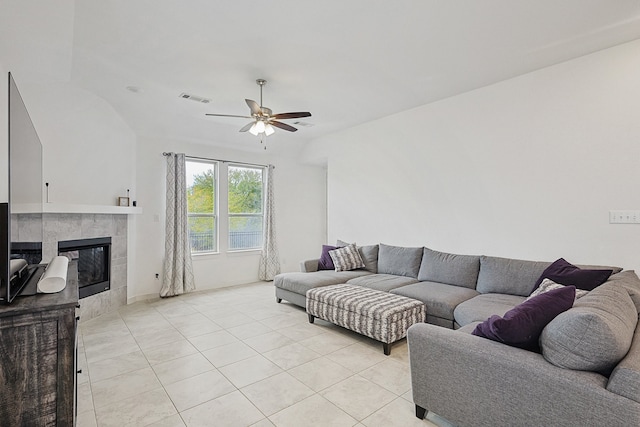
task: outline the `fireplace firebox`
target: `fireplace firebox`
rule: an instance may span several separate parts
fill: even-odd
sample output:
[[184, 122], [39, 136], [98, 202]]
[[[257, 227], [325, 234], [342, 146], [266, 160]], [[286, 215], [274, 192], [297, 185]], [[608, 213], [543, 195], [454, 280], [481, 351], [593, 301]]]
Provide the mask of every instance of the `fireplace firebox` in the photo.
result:
[[96, 238], [64, 241], [58, 241], [58, 251], [59, 255], [68, 257], [71, 261], [76, 260], [78, 268], [78, 276], [79, 298], [84, 298], [110, 289], [111, 251], [111, 237]]

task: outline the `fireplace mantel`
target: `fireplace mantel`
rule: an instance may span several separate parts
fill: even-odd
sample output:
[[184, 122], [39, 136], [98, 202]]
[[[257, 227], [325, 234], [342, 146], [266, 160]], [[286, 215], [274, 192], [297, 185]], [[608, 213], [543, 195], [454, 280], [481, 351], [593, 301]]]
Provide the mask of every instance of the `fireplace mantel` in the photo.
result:
[[126, 207], [106, 205], [62, 204], [64, 203], [45, 203], [41, 206], [25, 205], [14, 204], [11, 209], [12, 213], [72, 213], [95, 214], [142, 214], [142, 207]]

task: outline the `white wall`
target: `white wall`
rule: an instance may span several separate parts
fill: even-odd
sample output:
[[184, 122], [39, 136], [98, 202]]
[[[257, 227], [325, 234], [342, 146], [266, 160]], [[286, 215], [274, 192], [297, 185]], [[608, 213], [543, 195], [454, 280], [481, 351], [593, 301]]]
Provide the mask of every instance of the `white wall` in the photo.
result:
[[[60, 203], [115, 205], [116, 197], [126, 195], [127, 188], [134, 190], [135, 178], [135, 135], [113, 108], [102, 99], [70, 83], [71, 76], [75, 10], [75, 0], [60, 0], [53, 6], [34, 0], [4, 0], [1, 5], [0, 22], [0, 62], [3, 66], [0, 95], [6, 92], [6, 72], [11, 71], [43, 145], [43, 180], [50, 183], [50, 201]], [[0, 108], [0, 142], [6, 141], [6, 124], [6, 101]]]
[[[136, 264], [136, 275], [129, 283], [129, 301], [158, 296], [161, 285], [164, 251], [165, 209], [165, 170], [166, 162], [161, 152], [182, 152], [191, 156], [263, 164], [271, 163], [276, 166], [274, 184], [276, 211], [276, 230], [282, 271], [298, 271], [300, 260], [317, 256], [326, 238], [326, 170], [322, 167], [308, 165], [298, 162], [293, 154], [289, 157], [280, 154], [276, 156], [268, 152], [250, 153], [181, 141], [140, 137], [138, 141], [137, 164], [137, 200], [144, 213], [135, 216], [136, 228], [135, 256]], [[194, 256], [193, 262], [197, 290], [216, 288], [258, 281], [259, 251]], [[160, 277], [159, 281], [155, 279], [156, 272]]]
[[314, 141], [328, 152], [328, 241], [338, 238], [364, 244], [383, 242], [387, 244], [425, 246], [444, 251], [549, 260], [564, 257], [571, 262], [613, 264], [630, 269], [640, 269], [640, 225], [610, 225], [607, 218], [609, 209], [640, 209], [640, 119], [640, 41], [636, 41], [382, 119]]
[[93, 94], [69, 83], [37, 84], [39, 83], [23, 84], [20, 89], [43, 146], [43, 180], [49, 183], [49, 201], [53, 203], [65, 203], [107, 205], [115, 205], [118, 196], [126, 196], [126, 190], [130, 189], [135, 195], [135, 155], [136, 135], [113, 108], [107, 102]]

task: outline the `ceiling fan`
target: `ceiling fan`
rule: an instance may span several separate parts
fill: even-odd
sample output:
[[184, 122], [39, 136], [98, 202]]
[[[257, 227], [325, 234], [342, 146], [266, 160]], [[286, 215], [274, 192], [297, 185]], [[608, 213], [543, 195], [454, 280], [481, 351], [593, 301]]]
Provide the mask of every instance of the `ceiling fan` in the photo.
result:
[[306, 112], [294, 112], [273, 114], [272, 110], [266, 107], [262, 106], [262, 90], [267, 81], [263, 79], [257, 79], [256, 82], [260, 87], [260, 105], [255, 101], [248, 99], [245, 100], [250, 109], [251, 116], [231, 115], [207, 113], [208, 116], [231, 117], [252, 119], [252, 121], [241, 128], [239, 131], [244, 132], [248, 131], [254, 135], [261, 135], [269, 136], [275, 132], [275, 127], [288, 131], [293, 132], [297, 131], [297, 128], [281, 122], [278, 120], [299, 118], [306, 117], [310, 117], [312, 113]]

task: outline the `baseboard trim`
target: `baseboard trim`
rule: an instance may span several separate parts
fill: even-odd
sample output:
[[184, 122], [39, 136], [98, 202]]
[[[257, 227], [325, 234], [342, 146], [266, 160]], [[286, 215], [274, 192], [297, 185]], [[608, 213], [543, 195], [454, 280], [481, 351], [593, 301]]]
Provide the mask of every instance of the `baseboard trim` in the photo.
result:
[[[242, 282], [231, 284], [227, 284], [217, 287], [213, 287], [198, 289], [195, 290], [194, 293], [204, 293], [210, 291], [221, 290], [229, 288], [245, 286], [249, 286], [257, 284], [272, 284], [272, 281], [264, 281], [259, 280], [255, 281], [247, 282]], [[160, 299], [159, 293], [153, 293], [149, 294], [145, 294], [127, 298], [127, 305], [142, 301], [156, 300]]]
[[146, 294], [140, 295], [133, 297], [127, 298], [127, 305], [142, 301], [146, 301], [150, 300], [159, 299], [159, 294], [155, 293], [151, 294]]

